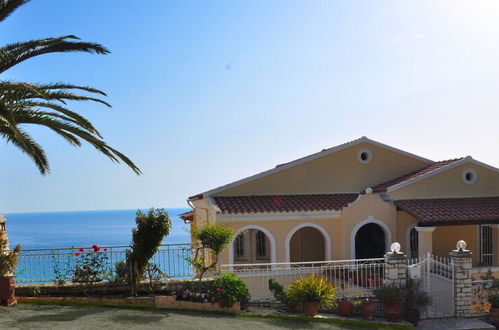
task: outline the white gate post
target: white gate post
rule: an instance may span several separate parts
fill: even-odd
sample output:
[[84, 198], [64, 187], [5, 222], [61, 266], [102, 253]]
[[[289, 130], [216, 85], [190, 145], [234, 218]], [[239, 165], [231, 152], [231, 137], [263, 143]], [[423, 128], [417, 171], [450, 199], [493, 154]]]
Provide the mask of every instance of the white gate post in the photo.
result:
[[[395, 285], [402, 288], [406, 287], [407, 281], [407, 273], [408, 263], [407, 256], [402, 252], [397, 251], [392, 249], [392, 251], [386, 253], [384, 257], [385, 259], [384, 285]], [[398, 245], [398, 249], [400, 249], [400, 245]], [[393, 245], [399, 243], [394, 243]]]
[[472, 266], [472, 252], [466, 249], [466, 243], [463, 241], [458, 241], [458, 250], [452, 250], [449, 254], [452, 259], [452, 263], [454, 268], [454, 308], [456, 317], [471, 317], [472, 293], [472, 278], [471, 274]]

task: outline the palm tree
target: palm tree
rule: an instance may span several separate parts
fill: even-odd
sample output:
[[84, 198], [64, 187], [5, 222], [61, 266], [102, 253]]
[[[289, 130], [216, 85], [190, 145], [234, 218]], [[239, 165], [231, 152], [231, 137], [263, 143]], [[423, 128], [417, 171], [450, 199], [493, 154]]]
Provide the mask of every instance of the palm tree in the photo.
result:
[[[39, 125], [44, 126], [58, 134], [73, 146], [81, 146], [81, 140], [85, 141], [115, 162], [125, 162], [137, 175], [141, 174], [140, 169], [127, 157], [107, 144], [92, 123], [77, 113], [68, 108], [68, 101], [89, 101], [98, 102], [110, 108], [110, 104], [98, 97], [107, 96], [104, 92], [95, 88], [64, 83], [55, 83], [43, 84], [0, 80], [0, 135], [29, 156], [35, 163], [42, 175], [49, 173], [49, 164], [44, 150], [24, 129], [25, 125]], [[26, 60], [39, 55], [51, 53], [84, 52], [95, 54], [108, 54], [109, 50], [97, 43], [83, 42], [73, 34], [64, 36], [13, 43], [0, 47], [0, 74], [12, 67]], [[0, 0], [0, 23], [18, 8], [30, 0]]]

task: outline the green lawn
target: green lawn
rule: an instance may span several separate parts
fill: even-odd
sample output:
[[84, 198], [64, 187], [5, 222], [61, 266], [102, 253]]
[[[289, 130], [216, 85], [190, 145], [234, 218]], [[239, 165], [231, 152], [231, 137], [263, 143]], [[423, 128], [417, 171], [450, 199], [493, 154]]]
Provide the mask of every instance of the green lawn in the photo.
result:
[[329, 324], [323, 321], [319, 322], [310, 320], [284, 319], [276, 317], [238, 316], [233, 315], [186, 312], [177, 312], [161, 310], [147, 309], [89, 306], [41, 305], [24, 304], [8, 308], [0, 307], [0, 329], [97, 329], [195, 329], [214, 329], [218, 330], [227, 329], [257, 329], [261, 330], [272, 329], [387, 329], [388, 327], [379, 328], [360, 324]]

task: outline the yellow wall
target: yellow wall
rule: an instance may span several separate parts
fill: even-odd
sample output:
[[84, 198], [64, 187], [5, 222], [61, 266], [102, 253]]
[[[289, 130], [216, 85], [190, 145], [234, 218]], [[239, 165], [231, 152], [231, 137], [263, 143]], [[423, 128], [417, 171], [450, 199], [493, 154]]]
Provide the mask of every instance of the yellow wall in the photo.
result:
[[400, 243], [402, 251], [405, 252], [409, 257], [409, 249], [408, 242], [407, 237], [408, 239], [408, 228], [414, 224], [417, 224], [417, 220], [415, 218], [403, 211], [397, 211], [397, 232], [398, 242]]
[[[396, 216], [396, 210], [394, 206], [382, 200], [378, 195], [373, 194], [371, 195], [363, 195], [342, 212], [342, 217], [334, 219], [308, 220], [286, 220], [264, 221], [247, 221], [223, 222], [228, 226], [237, 230], [247, 225], [257, 225], [263, 227], [272, 233], [275, 239], [277, 249], [276, 262], [286, 262], [286, 239], [289, 233], [297, 226], [305, 222], [317, 224], [323, 227], [329, 234], [331, 238], [332, 252], [332, 256], [333, 260], [351, 259], [352, 255], [351, 246], [351, 240], [352, 234], [357, 224], [370, 218], [379, 220], [387, 225], [391, 234], [392, 240], [388, 242], [386, 248], [388, 249], [391, 243], [399, 239], [399, 233]], [[228, 261], [228, 251], [225, 251], [221, 259], [222, 264], [233, 263]]]
[[[224, 224], [236, 230], [247, 225], [256, 225], [261, 226], [270, 231], [273, 235], [276, 242], [276, 262], [286, 262], [286, 239], [291, 230], [305, 221], [301, 220], [277, 220], [275, 221], [264, 221], [236, 222], [225, 222]], [[341, 253], [340, 247], [345, 245], [344, 235], [342, 235], [343, 228], [342, 219], [322, 219], [320, 220], [308, 220], [305, 222], [321, 225], [328, 233], [331, 238], [332, 254], [333, 259], [342, 259], [343, 255]], [[229, 264], [228, 255], [228, 248], [221, 256], [221, 264]]]
[[[362, 192], [366, 187], [371, 187], [428, 165], [422, 161], [367, 143], [360, 144], [308, 162], [218, 193], [217, 195], [240, 195], [255, 194], [259, 195], [270, 194], [353, 192]], [[364, 165], [356, 160], [359, 149], [368, 148], [372, 153], [372, 159], [370, 163]]]
[[[465, 164], [433, 176], [410, 185], [394, 191], [389, 194], [394, 200], [403, 199], [436, 198], [473, 197], [499, 196], [499, 173], [472, 163], [465, 163]], [[475, 184], [467, 184], [462, 181], [462, 172], [468, 168], [474, 169], [478, 175]]]
[[344, 219], [344, 230], [346, 242], [343, 247], [344, 253], [343, 255], [345, 259], [350, 259], [354, 258], [353, 252], [351, 248], [352, 234], [356, 226], [361, 222], [371, 217], [385, 223], [389, 228], [391, 235], [391, 242], [388, 242], [386, 249], [388, 249], [391, 243], [398, 239], [397, 231], [396, 208], [391, 204], [382, 200], [377, 194], [361, 195], [359, 199], [343, 210], [342, 215]]
[[439, 256], [448, 257], [450, 251], [456, 249], [456, 242], [460, 240], [466, 241], [468, 249], [472, 251], [472, 257], [473, 265], [476, 265], [476, 259], [478, 255], [477, 246], [477, 225], [464, 225], [462, 226], [445, 226], [437, 227], [433, 233], [433, 253]]

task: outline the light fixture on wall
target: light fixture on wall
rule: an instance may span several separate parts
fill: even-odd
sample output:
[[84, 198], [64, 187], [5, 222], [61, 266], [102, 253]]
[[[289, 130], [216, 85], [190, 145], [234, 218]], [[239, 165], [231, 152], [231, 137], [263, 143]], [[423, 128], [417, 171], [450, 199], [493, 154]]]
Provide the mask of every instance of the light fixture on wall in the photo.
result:
[[401, 246], [400, 245], [398, 242], [395, 242], [391, 244], [390, 249], [392, 252], [392, 253], [396, 254], [400, 253]]
[[466, 250], [467, 245], [465, 241], [463, 240], [459, 240], [456, 244], [456, 246], [457, 250], [461, 252]]

